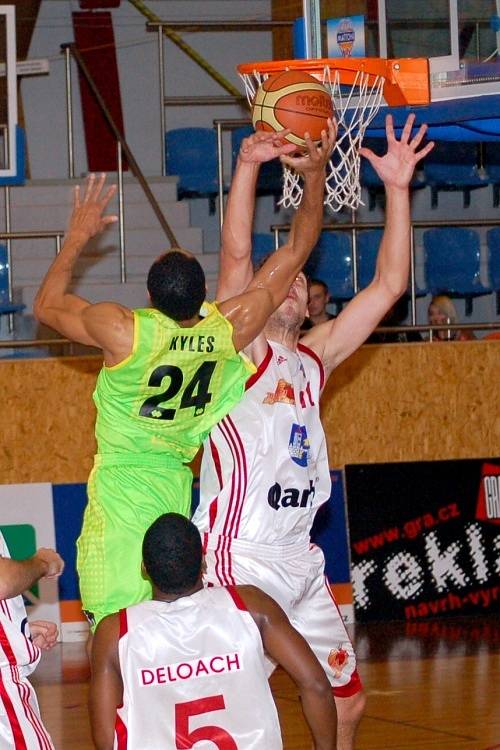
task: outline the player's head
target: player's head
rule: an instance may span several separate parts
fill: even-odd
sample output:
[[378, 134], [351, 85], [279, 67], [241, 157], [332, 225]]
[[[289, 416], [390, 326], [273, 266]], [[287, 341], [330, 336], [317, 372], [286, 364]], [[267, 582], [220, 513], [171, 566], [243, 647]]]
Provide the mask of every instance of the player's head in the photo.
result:
[[[287, 297], [279, 307], [273, 313], [270, 317], [266, 328], [274, 325], [279, 327], [299, 331], [305, 317], [307, 309], [308, 293], [308, 281], [303, 271], [300, 271], [297, 275], [289, 290]], [[261, 269], [272, 253], [268, 253], [258, 264], [255, 268], [256, 271]]]
[[329, 292], [327, 284], [321, 280], [312, 278], [309, 282], [308, 310], [310, 316], [318, 316], [325, 312], [329, 299]]
[[183, 594], [194, 588], [201, 578], [202, 560], [202, 546], [200, 534], [196, 526], [184, 516], [174, 513], [168, 513], [159, 517], [149, 528], [144, 537], [142, 548], [143, 564], [146, 572], [156, 589], [165, 594]]
[[177, 248], [162, 255], [154, 261], [148, 273], [147, 286], [152, 305], [161, 312], [176, 321], [190, 320], [198, 313], [206, 295], [206, 282], [203, 270], [196, 258], [186, 251]]

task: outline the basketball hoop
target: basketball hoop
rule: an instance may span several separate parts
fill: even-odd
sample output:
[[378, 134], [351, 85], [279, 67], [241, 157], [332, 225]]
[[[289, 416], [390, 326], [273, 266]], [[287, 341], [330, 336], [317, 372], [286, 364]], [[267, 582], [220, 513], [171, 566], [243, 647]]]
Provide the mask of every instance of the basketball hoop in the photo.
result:
[[[430, 102], [429, 68], [427, 59], [338, 58], [332, 59], [316, 59], [254, 62], [240, 64], [237, 69], [244, 82], [247, 97], [251, 106], [258, 87], [269, 75], [288, 70], [300, 70], [318, 78], [331, 93], [338, 129], [337, 138], [328, 169], [324, 203], [336, 213], [344, 207], [355, 209], [361, 204], [360, 165], [359, 150], [367, 127], [379, 110], [383, 99], [391, 106], [425, 105]], [[286, 208], [297, 208], [301, 201], [302, 191], [300, 176], [285, 166], [283, 194], [279, 204]]]

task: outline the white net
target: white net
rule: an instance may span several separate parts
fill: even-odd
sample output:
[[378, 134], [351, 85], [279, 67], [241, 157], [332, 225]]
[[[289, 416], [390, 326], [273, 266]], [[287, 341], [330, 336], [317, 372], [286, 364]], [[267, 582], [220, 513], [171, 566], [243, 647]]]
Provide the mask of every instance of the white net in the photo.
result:
[[[339, 70], [331, 70], [329, 66], [324, 66], [322, 80], [323, 84], [330, 90], [338, 127], [337, 139], [328, 168], [324, 203], [334, 212], [339, 212], [344, 206], [355, 210], [361, 203], [360, 166], [359, 149], [362, 143], [366, 129], [377, 113], [382, 101], [384, 80], [383, 76], [376, 76], [370, 83], [370, 76], [359, 69], [353, 83], [348, 85], [341, 83]], [[284, 180], [282, 197], [279, 202], [285, 208], [292, 207], [297, 208], [302, 198], [301, 178], [296, 172], [284, 166]], [[244, 82], [247, 97], [250, 105], [254, 99], [257, 89], [269, 75], [254, 71], [250, 74], [246, 73], [240, 74]]]

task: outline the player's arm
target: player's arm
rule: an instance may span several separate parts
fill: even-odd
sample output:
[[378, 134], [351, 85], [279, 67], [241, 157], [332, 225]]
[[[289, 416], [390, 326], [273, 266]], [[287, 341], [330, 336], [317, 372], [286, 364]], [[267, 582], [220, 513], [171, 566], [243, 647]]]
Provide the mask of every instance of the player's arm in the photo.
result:
[[89, 708], [92, 737], [97, 750], [113, 750], [115, 724], [117, 707], [122, 704], [123, 692], [123, 685], [119, 667], [118, 649], [119, 633], [119, 614], [113, 614], [103, 619], [97, 627], [93, 640], [91, 658], [91, 675], [89, 695]]
[[242, 141], [228, 197], [223, 224], [219, 274], [216, 299], [222, 301], [243, 292], [253, 277], [253, 271], [251, 259], [252, 240], [252, 229], [254, 217], [256, 188], [259, 171], [262, 163], [293, 152], [296, 148], [293, 144], [284, 142], [283, 137], [288, 131], [277, 133], [256, 132]]
[[111, 186], [103, 192], [105, 177], [104, 173], [99, 179], [90, 174], [82, 200], [79, 185], [74, 190], [74, 205], [68, 228], [61, 251], [51, 265], [39, 289], [34, 302], [34, 313], [36, 318], [69, 339], [85, 344], [102, 348], [106, 351], [111, 351], [126, 333], [122, 329], [129, 331], [131, 313], [126, 307], [113, 303], [102, 303], [93, 305], [83, 298], [68, 291], [75, 264], [90, 239], [100, 233], [111, 223], [116, 222], [117, 216], [103, 214], [116, 191], [116, 186]]
[[380, 158], [367, 148], [360, 149], [360, 153], [368, 159], [385, 185], [386, 199], [386, 215], [384, 231], [378, 255], [375, 274], [371, 284], [354, 297], [336, 319], [314, 327], [302, 338], [302, 342], [314, 350], [321, 358], [327, 375], [362, 344], [384, 316], [407, 289], [410, 259], [410, 207], [409, 186], [416, 164], [428, 154], [433, 146], [432, 141], [417, 152], [427, 129], [423, 124], [412, 139], [411, 132], [415, 117], [412, 113], [408, 118], [399, 141], [395, 137], [391, 115], [386, 116], [386, 128], [388, 152]]
[[44, 577], [51, 578], [59, 576], [64, 568], [64, 562], [57, 552], [51, 549], [40, 548], [35, 555], [25, 560], [20, 561], [5, 557], [0, 557], [0, 600], [15, 597], [31, 587], [35, 582]]
[[298, 687], [304, 715], [312, 734], [314, 742], [314, 750], [335, 750], [337, 717], [331, 686], [321, 665], [305, 640], [292, 626], [285, 613], [273, 599], [259, 589], [253, 586], [238, 586], [238, 592], [245, 603], [259, 628], [266, 652], [287, 671]]
[[334, 124], [329, 120], [328, 132], [323, 131], [320, 145], [316, 147], [309, 137], [306, 138], [307, 153], [297, 156], [282, 156], [281, 161], [292, 167], [302, 175], [304, 182], [302, 199], [294, 220], [294, 229], [289, 238], [288, 242], [273, 253], [256, 273], [244, 293], [223, 302], [219, 307], [233, 325], [233, 341], [237, 350], [244, 349], [262, 331], [269, 316], [285, 299], [291, 285], [302, 268], [317, 241], [321, 229], [323, 214], [323, 200], [326, 175], [326, 167], [333, 149], [336, 133]]

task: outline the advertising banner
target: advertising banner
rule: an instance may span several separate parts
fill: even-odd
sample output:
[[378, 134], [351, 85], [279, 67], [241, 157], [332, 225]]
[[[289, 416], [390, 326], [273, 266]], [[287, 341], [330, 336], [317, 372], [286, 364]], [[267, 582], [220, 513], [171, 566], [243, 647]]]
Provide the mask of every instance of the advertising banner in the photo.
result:
[[344, 57], [365, 57], [365, 27], [363, 15], [347, 17], [327, 19], [327, 53], [329, 58]]
[[500, 459], [487, 459], [347, 466], [345, 470], [351, 553], [351, 573], [356, 621], [395, 620], [419, 621], [424, 618], [486, 614], [500, 611]]

